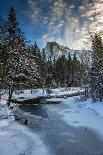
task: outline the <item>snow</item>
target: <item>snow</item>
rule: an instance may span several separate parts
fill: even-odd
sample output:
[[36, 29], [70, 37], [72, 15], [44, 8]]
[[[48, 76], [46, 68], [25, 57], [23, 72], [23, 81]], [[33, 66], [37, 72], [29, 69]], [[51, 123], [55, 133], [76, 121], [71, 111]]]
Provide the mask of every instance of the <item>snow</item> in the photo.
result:
[[[8, 107], [6, 103], [8, 102], [5, 100], [3, 95], [3, 99], [0, 100], [0, 155], [42, 155], [50, 155], [50, 154], [47, 148], [41, 139], [41, 137], [36, 133], [35, 133], [26, 126], [20, 125], [19, 123], [15, 122], [15, 119]], [[5, 96], [6, 98], [6, 95]]]
[[103, 103], [101, 102], [96, 101], [98, 102], [91, 102], [90, 98], [89, 100], [85, 101], [85, 102], [84, 106], [88, 109], [94, 110], [100, 117], [103, 117]]
[[71, 125], [75, 127], [87, 127], [92, 129], [98, 133], [103, 139], [103, 112], [102, 114], [103, 107], [103, 103], [97, 102], [99, 103], [93, 103], [90, 99], [86, 101], [79, 102], [75, 101], [76, 97], [70, 97], [72, 98], [68, 98], [68, 99], [63, 101], [63, 104], [67, 106], [65, 107], [69, 107], [65, 109], [60, 111], [60, 113], [62, 117], [63, 120], [69, 125]]
[[65, 95], [75, 93], [84, 91], [85, 90], [78, 88], [80, 87], [73, 87], [67, 88], [63, 87], [65, 88], [60, 88], [52, 89], [52, 93], [49, 95], [53, 97], [54, 95], [54, 97], [57, 96]]
[[33, 90], [32, 94], [30, 90], [23, 90], [23, 93], [14, 93], [13, 95], [13, 99], [23, 100], [27, 99], [31, 99], [34, 98], [32, 99], [43, 96], [47, 96], [46, 92], [45, 90], [44, 94], [42, 89], [37, 89]]
[[11, 112], [8, 108], [7, 103], [6, 105], [7, 101], [5, 100], [0, 100], [0, 118], [8, 119], [9, 118], [14, 119], [13, 114], [12, 116]]
[[46, 99], [46, 101], [51, 102], [60, 102], [64, 101], [64, 98], [49, 98], [51, 99]]
[[72, 87], [68, 89], [67, 90], [64, 86], [64, 88], [61, 88], [51, 89], [51, 94], [48, 94], [46, 89], [45, 89], [43, 94], [43, 89], [33, 89], [32, 92], [33, 90], [32, 94], [30, 90], [23, 90], [23, 93], [18, 92], [20, 93], [14, 93], [13, 95], [13, 99], [18, 99], [20, 101], [21, 100], [30, 99], [34, 98], [32, 99], [39, 97], [43, 97], [47, 96], [52, 97], [58, 97], [62, 95], [65, 95], [75, 93], [84, 91], [82, 88], [82, 90], [78, 87]]
[[[50, 153], [45, 145], [41, 139], [40, 135], [37, 134], [32, 131], [25, 126], [16, 123], [14, 118], [12, 115], [11, 111], [7, 108], [5, 97], [8, 95], [5, 95], [0, 101], [0, 119], [1, 117], [0, 124], [0, 155], [23, 155], [23, 154], [27, 155], [31, 154], [32, 155], [50, 155]], [[80, 97], [70, 97], [66, 99], [67, 98], [55, 98], [55, 96], [68, 93], [69, 94], [75, 93], [76, 92], [81, 91], [80, 88], [72, 88], [69, 90], [64, 89], [66, 88], [59, 88], [57, 89], [52, 89], [52, 94], [51, 92], [52, 97], [51, 99], [47, 99], [47, 101], [52, 101], [56, 102], [57, 101], [61, 101], [61, 104], [58, 104], [58, 106], [53, 105], [53, 107], [49, 106], [50, 110], [55, 111], [55, 112], [60, 114], [62, 120], [67, 124], [76, 127], [90, 128], [91, 129], [98, 135], [103, 139], [103, 103], [98, 101], [99, 102], [92, 102], [91, 99], [90, 99], [83, 101], [80, 100]], [[18, 94], [15, 93], [14, 96], [16, 98], [28, 98], [37, 97], [38, 95], [42, 95], [43, 91], [42, 89], [38, 89], [40, 90], [36, 90], [31, 94], [30, 90], [24, 90], [24, 93]], [[45, 95], [47, 95], [45, 90], [44, 96]], [[2, 119], [2, 118], [6, 118], [7, 119]], [[62, 106], [61, 107], [61, 108], [58, 107]], [[5, 148], [6, 145], [6, 150]]]
[[[29, 129], [28, 128], [13, 121], [9, 119], [5, 120], [0, 120], [0, 155], [30, 155], [28, 154], [33, 155], [49, 155], [49, 153], [46, 147], [43, 143], [38, 135], [34, 133]], [[6, 146], [6, 150], [5, 148]]]
[[[54, 97], [58, 97], [62, 95], [70, 94], [75, 93], [79, 91], [84, 91], [79, 89], [81, 88], [76, 87], [72, 87], [67, 89], [68, 88], [63, 87], [65, 88], [61, 88], [51, 89], [51, 94], [47, 94], [46, 88], [43, 92], [43, 89], [33, 89], [31, 94], [31, 90], [24, 90], [20, 92], [21, 91], [15, 91], [13, 94], [13, 99], [16, 99], [20, 101], [23, 100], [30, 99], [34, 98], [32, 99], [42, 96], [42, 97], [44, 96], [48, 96], [53, 98], [47, 99], [47, 101], [52, 101], [50, 102], [54, 101], [55, 102], [62, 101], [65, 99], [61, 98], [56, 98]], [[12, 115], [6, 104], [8, 98], [8, 94], [6, 93], [5, 92], [2, 96], [1, 100], [0, 101], [0, 117], [3, 118], [8, 118], [12, 117]], [[0, 92], [3, 93], [3, 92], [4, 91]]]
[[[37, 134], [32, 131], [26, 126], [21, 125], [16, 122], [15, 123], [15, 119], [13, 116], [6, 103], [7, 103], [7, 94], [5, 94], [1, 97], [3, 98], [0, 100], [0, 137], [0, 155], [30, 155], [28, 154], [35, 155], [50, 155], [50, 153], [48, 150], [48, 149], [41, 139], [40, 135]], [[41, 89], [37, 90], [33, 90], [35, 91], [31, 94], [31, 91], [29, 90], [24, 90], [24, 93], [14, 93], [13, 96], [15, 98], [19, 98], [17, 99], [24, 98], [32, 98], [37, 97], [42, 95], [47, 95], [46, 91], [44, 91], [45, 93], [43, 94], [43, 90]], [[59, 88], [59, 89], [52, 90], [52, 94], [59, 95], [59, 93], [64, 94], [65, 92], [67, 93], [63, 87], [63, 89]], [[56, 101], [58, 100], [64, 101], [61, 99], [55, 99]], [[77, 91], [76, 89], [75, 91]], [[54, 100], [53, 98], [52, 100]], [[6, 150], [5, 148], [6, 146]], [[69, 94], [69, 91], [68, 92]]]

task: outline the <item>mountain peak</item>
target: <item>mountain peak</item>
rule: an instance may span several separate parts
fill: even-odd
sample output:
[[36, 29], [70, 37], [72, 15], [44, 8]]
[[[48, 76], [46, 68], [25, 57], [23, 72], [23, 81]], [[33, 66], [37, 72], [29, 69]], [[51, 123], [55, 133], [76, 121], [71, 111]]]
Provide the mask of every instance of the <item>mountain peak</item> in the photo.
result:
[[57, 58], [62, 55], [65, 55], [67, 58], [69, 52], [71, 55], [71, 56], [75, 54], [73, 53], [78, 53], [82, 52], [79, 50], [75, 50], [71, 49], [68, 47], [60, 44], [55, 41], [51, 42], [47, 42], [46, 46], [43, 50], [45, 51], [47, 59], [52, 58], [53, 60], [54, 57]]

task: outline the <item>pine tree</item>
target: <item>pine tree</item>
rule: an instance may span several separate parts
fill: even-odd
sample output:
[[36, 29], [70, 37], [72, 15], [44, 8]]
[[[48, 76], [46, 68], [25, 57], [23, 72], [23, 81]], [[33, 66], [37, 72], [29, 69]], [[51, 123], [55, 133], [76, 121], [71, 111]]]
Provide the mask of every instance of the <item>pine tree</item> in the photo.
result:
[[30, 50], [30, 47], [27, 51], [26, 49], [26, 53], [25, 62], [24, 71], [26, 79], [26, 87], [30, 89], [31, 89], [31, 93], [32, 91], [32, 89], [37, 88], [39, 82], [40, 76], [38, 71], [38, 67], [36, 63], [34, 53], [33, 54]]
[[56, 72], [57, 76], [56, 74], [57, 81], [56, 79], [58, 86], [66, 86], [67, 82], [67, 63], [66, 65], [67, 59], [66, 61], [65, 55], [63, 55], [59, 57], [56, 62]]
[[52, 57], [50, 57], [47, 62], [47, 73], [46, 84], [47, 88], [51, 88], [53, 85], [53, 62], [51, 58]]
[[92, 62], [91, 75], [91, 79], [90, 83], [91, 93], [93, 100], [95, 100], [97, 98], [101, 99], [99, 100], [101, 101], [103, 97], [103, 45], [101, 37], [99, 34], [95, 34], [91, 36], [92, 40]]
[[8, 15], [7, 31], [8, 33], [8, 53], [9, 57], [8, 62], [9, 73], [8, 74], [7, 85], [9, 88], [9, 94], [8, 105], [10, 104], [10, 100], [11, 100], [14, 89], [19, 86], [19, 84], [23, 87], [29, 88], [31, 89], [35, 88], [38, 82], [39, 78], [38, 68], [39, 64], [39, 58], [41, 58], [40, 52], [39, 51], [39, 47], [38, 49], [37, 45], [35, 41], [35, 45], [30, 47], [30, 48], [27, 47], [25, 41], [24, 36], [19, 27], [19, 24], [16, 19], [16, 14], [12, 6], [11, 8]]
[[10, 102], [14, 89], [15, 84], [17, 80], [18, 75], [22, 72], [23, 72], [23, 62], [24, 62], [23, 60], [25, 56], [24, 52], [25, 48], [25, 45], [22, 33], [21, 32], [19, 26], [19, 24], [16, 19], [16, 15], [14, 10], [13, 7], [11, 7], [8, 15], [7, 31], [8, 33], [8, 56], [9, 54], [8, 61], [8, 65], [9, 71], [8, 75], [7, 84], [9, 88], [9, 95], [8, 104], [9, 106]]
[[8, 69], [7, 66], [8, 56], [7, 49], [6, 45], [5, 45], [1, 43], [0, 46], [0, 86], [1, 88], [5, 86], [6, 77], [8, 72], [7, 73]]
[[42, 52], [42, 56], [41, 69], [41, 75], [40, 73], [41, 79], [40, 77], [41, 80], [41, 84], [43, 89], [43, 91], [46, 86], [47, 74], [47, 65], [46, 54], [44, 50]]
[[58, 73], [60, 72], [59, 69], [60, 71], [59, 64], [59, 58], [56, 59], [54, 56], [53, 64], [54, 68], [53, 77], [57, 87], [60, 86], [60, 82], [59, 78], [60, 74]]
[[72, 81], [72, 59], [70, 53], [68, 53], [67, 64], [67, 86], [69, 86], [70, 88]]
[[35, 84], [37, 84], [36, 87], [41, 87], [42, 84], [41, 83], [40, 76], [41, 78], [41, 74], [42, 60], [42, 56], [40, 52], [40, 49], [38, 47], [36, 41], [35, 44], [30, 46], [29, 49], [29, 50], [31, 54], [34, 58], [34, 62], [35, 62], [36, 69], [39, 75], [38, 78], [36, 78], [38, 82]]
[[8, 60], [8, 42], [7, 37], [8, 35], [7, 34], [6, 27], [2, 25], [0, 27], [0, 87], [2, 88], [6, 88], [6, 81], [8, 73], [8, 68], [7, 64]]
[[77, 58], [76, 53], [74, 53], [72, 63], [72, 85], [74, 86], [78, 86], [79, 84], [79, 73], [80, 69], [79, 71], [80, 67], [80, 63], [78, 59], [77, 61]]
[[90, 92], [89, 91], [90, 87], [89, 89], [90, 80], [90, 76], [91, 62], [91, 51], [88, 50], [88, 51], [83, 50], [81, 54], [81, 66], [80, 79], [80, 83], [81, 87], [85, 89], [85, 97], [87, 98], [88, 97]]
[[58, 79], [57, 75], [57, 71], [56, 64], [57, 66], [57, 61], [54, 55], [53, 62], [53, 86], [54, 88], [58, 86], [58, 80], [56, 79]]
[[98, 69], [102, 68], [103, 66], [103, 45], [101, 36], [99, 34], [95, 34], [91, 36], [92, 42], [92, 52], [93, 50], [92, 55], [93, 65]]

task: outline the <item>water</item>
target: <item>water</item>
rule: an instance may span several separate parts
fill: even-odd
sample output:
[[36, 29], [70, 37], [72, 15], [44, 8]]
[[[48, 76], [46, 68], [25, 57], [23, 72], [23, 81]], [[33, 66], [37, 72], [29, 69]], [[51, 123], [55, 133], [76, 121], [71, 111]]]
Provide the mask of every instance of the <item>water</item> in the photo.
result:
[[37, 105], [20, 105], [19, 107], [22, 111], [27, 112], [28, 112], [32, 115], [42, 116], [43, 117], [47, 118], [48, 116], [47, 110], [45, 108], [45, 104], [48, 105], [53, 104], [53, 105], [57, 104], [57, 105], [61, 102], [57, 101], [59, 102], [55, 101], [57, 102], [53, 101], [54, 102], [50, 101], [45, 101], [43, 102], [42, 102]]
[[28, 112], [32, 115], [42, 116], [43, 117], [47, 118], [48, 117], [48, 113], [47, 112], [44, 108], [43, 105], [39, 105], [41, 104], [37, 105], [20, 105], [19, 107], [22, 111], [27, 112]]

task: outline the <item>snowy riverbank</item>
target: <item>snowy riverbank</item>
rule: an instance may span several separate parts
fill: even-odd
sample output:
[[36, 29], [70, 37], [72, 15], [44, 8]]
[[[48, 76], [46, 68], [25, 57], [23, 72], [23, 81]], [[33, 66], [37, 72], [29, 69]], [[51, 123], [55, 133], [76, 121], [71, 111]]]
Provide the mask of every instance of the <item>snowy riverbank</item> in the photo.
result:
[[[7, 105], [6, 104], [6, 100], [1, 100], [0, 103], [0, 155], [34, 155], [49, 155], [48, 151], [46, 147], [43, 143], [39, 135], [36, 134], [26, 126], [21, 125], [15, 121], [15, 119], [12, 113], [9, 109]], [[6, 146], [6, 150], [5, 148]]]
[[[11, 98], [16, 99], [22, 100], [35, 98], [40, 97], [45, 97], [47, 96], [52, 97], [56, 97], [68, 95], [74, 93], [82, 92], [85, 90], [78, 88], [80, 87], [76, 87], [66, 88], [65, 87], [63, 88], [50, 89], [50, 91], [49, 95], [47, 89], [35, 89], [31, 90], [33, 91], [29, 90], [16, 91], [13, 93], [13, 97]], [[3, 100], [7, 99], [8, 96], [7, 93], [4, 93], [4, 95], [2, 95], [2, 99], [5, 99]]]
[[36, 134], [26, 127], [15, 122], [10, 120], [0, 120], [0, 155], [31, 155], [49, 155], [49, 153], [46, 147], [43, 143], [41, 139], [40, 140], [40, 136]]

